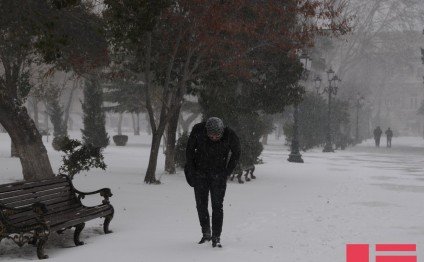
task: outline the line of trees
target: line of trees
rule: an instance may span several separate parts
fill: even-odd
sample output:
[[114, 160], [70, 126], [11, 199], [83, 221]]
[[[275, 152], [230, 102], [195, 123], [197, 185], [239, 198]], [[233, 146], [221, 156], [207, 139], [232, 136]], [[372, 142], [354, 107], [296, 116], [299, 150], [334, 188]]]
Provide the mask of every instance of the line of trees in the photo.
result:
[[[126, 81], [128, 87], [142, 88], [134, 100], [116, 101], [122, 106], [116, 110], [123, 112], [147, 112], [152, 133], [150, 157], [144, 181], [150, 184], [158, 184], [155, 174], [161, 138], [165, 135], [167, 140], [166, 169], [172, 173], [175, 169], [174, 153], [177, 129], [186, 94], [212, 94], [220, 92], [219, 86], [225, 86], [234, 91], [227, 96], [233, 100], [235, 95], [250, 95], [259, 99], [244, 101], [252, 106], [245, 115], [257, 117], [263, 112], [282, 112], [286, 106], [301, 98], [303, 89], [294, 84], [299, 80], [300, 72], [297, 54], [301, 49], [313, 46], [316, 35], [329, 35], [338, 36], [349, 32], [348, 18], [341, 17], [344, 6], [332, 1], [293, 0], [285, 1], [270, 0], [264, 1], [241, 0], [227, 1], [187, 0], [104, 0], [101, 7], [93, 5], [90, 1], [70, 0], [29, 0], [22, 4], [12, 0], [0, 1], [0, 60], [3, 68], [0, 78], [0, 123], [8, 132], [21, 160], [25, 179], [38, 179], [54, 175], [44, 146], [36, 126], [23, 105], [33, 86], [31, 80], [32, 68], [41, 66], [53, 70], [67, 71], [85, 80], [85, 108], [96, 105], [92, 110], [98, 113], [91, 116], [86, 112], [84, 139], [90, 142], [88, 125], [103, 126], [101, 141], [97, 141], [99, 146], [105, 146], [108, 142], [101, 105], [103, 101], [98, 77], [106, 77], [104, 71], [112, 72], [107, 81]], [[53, 100], [51, 117], [58, 123], [56, 130], [60, 131], [67, 121], [63, 119], [63, 109], [55, 105]], [[131, 90], [120, 89], [121, 93], [131, 94]], [[255, 134], [255, 142], [260, 138], [259, 134]], [[218, 86], [209, 84], [218, 81]], [[247, 106], [242, 103], [236, 103], [240, 106]]]
[[[248, 0], [222, 1], [183, 0], [177, 1], [106, 0], [103, 14], [107, 22], [112, 44], [115, 51], [124, 53], [131, 59], [126, 69], [139, 78], [135, 81], [143, 81], [145, 85], [145, 103], [152, 130], [152, 139], [149, 163], [145, 177], [145, 183], [159, 183], [156, 179], [155, 174], [160, 141], [167, 127], [168, 131], [167, 139], [171, 146], [175, 146], [175, 136], [182, 102], [191, 85], [200, 85], [207, 77], [218, 72], [246, 80], [251, 79], [251, 67], [265, 65], [271, 54], [287, 54], [288, 61], [296, 61], [295, 55], [298, 50], [313, 44], [315, 35], [324, 32], [323, 28], [330, 28], [331, 34], [340, 35], [350, 31], [346, 19], [339, 19], [343, 7], [331, 2], [303, 1], [298, 0], [282, 1], [269, 0], [260, 2]], [[155, 115], [151, 95], [154, 89], [160, 89], [160, 115]], [[274, 68], [264, 66], [263, 70], [271, 70]], [[167, 154], [166, 158], [174, 156]], [[168, 147], [167, 151], [174, 151]]]

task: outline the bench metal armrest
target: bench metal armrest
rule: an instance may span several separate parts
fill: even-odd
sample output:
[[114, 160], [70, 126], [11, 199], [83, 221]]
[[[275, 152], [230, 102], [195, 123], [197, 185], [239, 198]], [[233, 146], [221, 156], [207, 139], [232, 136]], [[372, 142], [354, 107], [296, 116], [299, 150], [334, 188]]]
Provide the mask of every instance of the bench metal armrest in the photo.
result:
[[109, 198], [113, 196], [110, 189], [108, 188], [103, 188], [101, 189], [96, 191], [90, 192], [82, 192], [76, 189], [75, 190], [76, 194], [78, 194], [78, 198], [80, 199], [84, 199], [86, 195], [92, 195], [99, 194], [105, 199], [101, 202], [104, 204], [109, 204]]

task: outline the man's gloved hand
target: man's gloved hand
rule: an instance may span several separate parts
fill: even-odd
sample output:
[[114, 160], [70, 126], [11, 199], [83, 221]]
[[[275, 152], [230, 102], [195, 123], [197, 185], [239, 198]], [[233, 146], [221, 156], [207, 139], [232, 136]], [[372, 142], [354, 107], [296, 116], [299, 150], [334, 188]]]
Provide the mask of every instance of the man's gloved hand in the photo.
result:
[[188, 168], [187, 164], [186, 163], [184, 170], [185, 175], [187, 183], [192, 187], [194, 187], [194, 172]]
[[230, 176], [232, 172], [227, 169], [225, 169], [225, 172], [224, 170], [226, 177], [226, 178], [230, 177]]

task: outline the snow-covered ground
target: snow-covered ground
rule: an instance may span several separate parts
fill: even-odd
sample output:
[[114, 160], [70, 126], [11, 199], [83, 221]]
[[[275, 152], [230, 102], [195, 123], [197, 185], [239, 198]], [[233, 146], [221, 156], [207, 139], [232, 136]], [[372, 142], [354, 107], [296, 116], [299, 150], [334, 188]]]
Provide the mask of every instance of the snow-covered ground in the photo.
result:
[[[201, 237], [195, 206], [193, 190], [186, 184], [182, 171], [175, 175], [163, 174], [164, 155], [160, 154], [157, 174], [163, 185], [144, 185], [143, 180], [149, 153], [149, 137], [144, 134], [139, 137], [130, 136], [129, 143], [126, 147], [109, 146], [104, 153], [108, 167], [106, 172], [97, 170], [75, 177], [76, 188], [86, 191], [110, 186], [114, 195], [111, 199], [116, 211], [115, 216], [111, 223], [112, 234], [104, 235], [101, 229], [101, 220], [90, 221], [81, 235], [85, 246], [75, 247], [72, 240], [72, 232], [68, 231], [60, 237], [52, 235], [45, 250], [51, 261], [141, 261], [149, 262], [164, 261], [232, 261], [341, 262], [345, 261], [345, 246], [349, 243], [410, 243], [417, 244], [418, 261], [424, 261], [424, 140], [420, 138], [393, 138], [393, 148], [374, 148], [371, 140], [354, 148], [334, 153], [323, 153], [318, 149], [304, 153], [305, 164], [287, 163], [288, 151], [282, 141], [270, 140], [263, 153], [264, 164], [256, 167], [257, 180], [245, 184], [229, 183], [224, 204], [224, 225], [222, 237], [223, 249], [214, 249], [208, 244], [200, 245], [196, 243]], [[9, 158], [10, 142], [7, 135], [0, 133], [0, 183], [7, 183], [21, 179], [19, 160]], [[0, 245], [0, 261], [16, 261], [37, 260], [34, 247], [18, 247], [10, 241], [4, 239]], [[47, 145], [53, 166], [56, 170], [60, 164], [60, 155]], [[90, 201], [100, 201], [100, 197]]]

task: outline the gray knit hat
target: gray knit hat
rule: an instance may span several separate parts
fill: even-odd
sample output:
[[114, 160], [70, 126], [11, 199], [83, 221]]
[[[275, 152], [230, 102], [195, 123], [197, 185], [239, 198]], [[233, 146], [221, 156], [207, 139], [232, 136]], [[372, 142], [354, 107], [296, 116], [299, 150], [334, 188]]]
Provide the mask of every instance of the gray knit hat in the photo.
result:
[[206, 122], [206, 130], [208, 135], [215, 134], [213, 135], [218, 135], [221, 137], [222, 137], [224, 130], [224, 125], [221, 119], [216, 117], [210, 117]]

